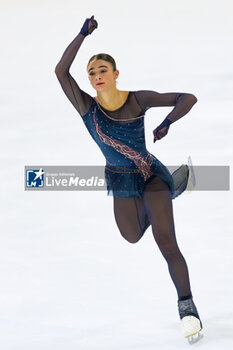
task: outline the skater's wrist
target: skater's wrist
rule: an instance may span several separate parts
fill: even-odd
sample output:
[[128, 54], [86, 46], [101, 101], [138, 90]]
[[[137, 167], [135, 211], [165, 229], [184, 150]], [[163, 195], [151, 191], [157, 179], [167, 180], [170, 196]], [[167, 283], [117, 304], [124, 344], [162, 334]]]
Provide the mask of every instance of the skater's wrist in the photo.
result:
[[171, 123], [172, 123], [170, 119], [169, 120], [167, 116], [163, 121], [156, 129], [159, 130], [165, 127], [169, 127]]

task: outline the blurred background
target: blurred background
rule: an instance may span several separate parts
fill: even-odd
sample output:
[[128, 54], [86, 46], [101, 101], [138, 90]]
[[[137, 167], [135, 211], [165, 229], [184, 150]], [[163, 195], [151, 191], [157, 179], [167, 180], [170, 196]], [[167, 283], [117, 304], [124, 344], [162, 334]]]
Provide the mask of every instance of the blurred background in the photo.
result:
[[[108, 197], [105, 191], [50, 191], [24, 191], [24, 165], [105, 165], [105, 158], [90, 136], [81, 118], [64, 94], [54, 73], [55, 67], [66, 48], [79, 32], [86, 18], [95, 15], [99, 28], [85, 39], [71, 67], [71, 73], [81, 88], [93, 96], [95, 92], [89, 83], [86, 70], [87, 61], [94, 54], [105, 51], [115, 58], [119, 71], [118, 90], [152, 90], [160, 92], [190, 92], [199, 100], [188, 114], [171, 126], [168, 136], [154, 144], [152, 132], [172, 109], [167, 107], [152, 108], [147, 111], [145, 119], [146, 142], [148, 150], [166, 165], [181, 165], [191, 155], [194, 165], [232, 165], [232, 94], [233, 88], [232, 1], [198, 0], [194, 1], [176, 0], [115, 1], [33, 0], [24, 1], [0, 0], [0, 17], [1, 63], [0, 67], [1, 101], [0, 155], [1, 159], [0, 310], [0, 343], [4, 350], [22, 350], [124, 349], [155, 349], [157, 345], [167, 349], [181, 349], [187, 346], [180, 329], [176, 291], [169, 276], [166, 263], [156, 245], [150, 228], [136, 245], [128, 243], [120, 234], [114, 220], [112, 197]], [[187, 192], [173, 201], [177, 240], [188, 264], [193, 295], [203, 323], [205, 337], [199, 345], [212, 350], [233, 346], [232, 272], [233, 265], [232, 212], [232, 190]]]

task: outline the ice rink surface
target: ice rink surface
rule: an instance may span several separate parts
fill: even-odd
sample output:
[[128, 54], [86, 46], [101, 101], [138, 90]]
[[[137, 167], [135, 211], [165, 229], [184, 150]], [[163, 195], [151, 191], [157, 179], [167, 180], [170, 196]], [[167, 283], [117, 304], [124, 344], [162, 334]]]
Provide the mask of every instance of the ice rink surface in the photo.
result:
[[[1, 41], [1, 137], [0, 141], [1, 151], [0, 318], [0, 348], [6, 350], [124, 350], [185, 349], [190, 346], [181, 333], [177, 307], [177, 294], [169, 275], [166, 263], [156, 245], [150, 227], [138, 244], [129, 244], [120, 234], [114, 220], [112, 197], [107, 197], [106, 191], [33, 191], [24, 191], [24, 165], [105, 165], [105, 159], [85, 128], [81, 118], [65, 96], [55, 76], [54, 69], [65, 49], [78, 33], [85, 19], [94, 14], [100, 27], [84, 40], [70, 71], [82, 89], [95, 96], [87, 78], [86, 65], [92, 55], [99, 52], [107, 52], [115, 58], [120, 72], [118, 90], [154, 90], [160, 92], [191, 92], [198, 98], [198, 102], [189, 113], [171, 127], [167, 136], [154, 144], [152, 132], [172, 109], [165, 107], [148, 109], [145, 120], [147, 149], [166, 165], [181, 165], [191, 154], [194, 165], [232, 165], [232, 93], [233, 89], [232, 1], [225, 1], [121, 1], [19, 1], [6, 0], [0, 3]], [[210, 350], [229, 349], [233, 347], [233, 285], [232, 190], [226, 191], [201, 191], [187, 192], [173, 201], [177, 240], [188, 265], [193, 296], [204, 326], [204, 338], [192, 347]]]

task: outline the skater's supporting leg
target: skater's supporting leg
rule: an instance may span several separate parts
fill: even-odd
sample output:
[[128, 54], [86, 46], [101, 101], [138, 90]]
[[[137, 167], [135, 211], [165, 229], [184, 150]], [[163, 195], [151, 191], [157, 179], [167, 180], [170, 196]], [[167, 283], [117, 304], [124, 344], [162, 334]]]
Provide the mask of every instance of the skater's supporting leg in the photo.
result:
[[145, 187], [143, 195], [143, 200], [145, 209], [152, 226], [152, 229], [155, 240], [159, 248], [167, 262], [169, 271], [176, 288], [179, 299], [180, 298], [191, 294], [190, 284], [188, 270], [186, 262], [182, 254], [179, 249], [176, 239], [173, 215], [172, 201], [170, 192], [167, 184], [163, 180], [158, 177], [154, 177]]

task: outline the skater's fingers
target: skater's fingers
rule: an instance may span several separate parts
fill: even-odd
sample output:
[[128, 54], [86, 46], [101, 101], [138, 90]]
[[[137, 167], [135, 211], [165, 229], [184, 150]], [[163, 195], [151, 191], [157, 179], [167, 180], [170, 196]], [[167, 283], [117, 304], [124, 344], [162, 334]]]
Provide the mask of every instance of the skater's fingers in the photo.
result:
[[158, 135], [155, 137], [154, 138], [155, 142], [156, 141], [161, 139], [162, 137]]
[[160, 139], [166, 135], [164, 133], [159, 131], [157, 134], [157, 138]]
[[158, 126], [157, 128], [153, 130], [154, 139], [154, 143], [157, 140], [159, 140], [164, 137], [167, 133], [168, 131], [168, 127], [166, 126], [160, 129], [159, 128]]
[[154, 140], [159, 140], [161, 138], [158, 132], [154, 132]]
[[90, 23], [90, 28], [92, 29], [93, 28], [94, 29], [98, 27], [98, 24], [96, 20], [91, 20]]

